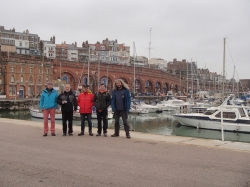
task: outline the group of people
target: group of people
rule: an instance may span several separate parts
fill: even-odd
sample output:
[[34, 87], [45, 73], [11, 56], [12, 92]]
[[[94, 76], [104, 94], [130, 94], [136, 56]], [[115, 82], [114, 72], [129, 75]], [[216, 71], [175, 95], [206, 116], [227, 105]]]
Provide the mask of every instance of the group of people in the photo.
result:
[[83, 136], [85, 132], [85, 120], [87, 117], [88, 127], [88, 132], [90, 136], [93, 136], [92, 129], [92, 121], [91, 123], [92, 115], [92, 107], [95, 106], [96, 110], [98, 124], [98, 128], [96, 136], [101, 136], [103, 132], [103, 137], [107, 137], [108, 122], [107, 119], [108, 111], [108, 107], [111, 105], [113, 113], [114, 111], [115, 127], [114, 134], [111, 135], [111, 137], [119, 137], [120, 128], [119, 120], [121, 116], [123, 122], [124, 128], [126, 134], [126, 138], [131, 138], [130, 133], [128, 122], [127, 123], [128, 113], [130, 108], [131, 98], [128, 85], [121, 79], [117, 79], [114, 83], [114, 87], [112, 94], [112, 98], [109, 93], [108, 93], [104, 84], [100, 84], [98, 92], [94, 94], [89, 89], [89, 85], [85, 84], [82, 87], [82, 91], [77, 98], [70, 88], [70, 84], [66, 84], [64, 87], [64, 91], [59, 96], [55, 89], [53, 89], [53, 82], [47, 82], [47, 88], [42, 91], [40, 102], [40, 109], [43, 113], [44, 121], [44, 132], [43, 136], [47, 136], [49, 131], [48, 126], [48, 118], [50, 115], [51, 126], [50, 130], [52, 136], [56, 136], [55, 131], [55, 116], [56, 110], [59, 104], [61, 106], [62, 120], [62, 124], [63, 136], [67, 135], [72, 136], [73, 134], [73, 115], [77, 110], [78, 106], [81, 119], [81, 131], [77, 136]]

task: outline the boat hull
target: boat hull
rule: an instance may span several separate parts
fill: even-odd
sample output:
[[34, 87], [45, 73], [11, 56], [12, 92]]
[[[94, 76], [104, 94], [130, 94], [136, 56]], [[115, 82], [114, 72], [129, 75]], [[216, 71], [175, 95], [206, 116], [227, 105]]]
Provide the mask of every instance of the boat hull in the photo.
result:
[[[220, 119], [216, 120], [211, 119], [206, 117], [203, 118], [202, 116], [199, 117], [198, 115], [194, 116], [186, 116], [182, 114], [176, 114], [178, 115], [173, 115], [178, 122], [182, 125], [184, 126], [188, 126], [205, 129], [217, 130], [221, 130], [221, 123]], [[247, 120], [244, 122], [239, 123], [238, 120], [225, 120], [227, 121], [223, 121], [223, 128], [225, 131], [244, 132], [250, 133], [250, 127], [249, 120]], [[245, 126], [240, 126], [243, 125]]]

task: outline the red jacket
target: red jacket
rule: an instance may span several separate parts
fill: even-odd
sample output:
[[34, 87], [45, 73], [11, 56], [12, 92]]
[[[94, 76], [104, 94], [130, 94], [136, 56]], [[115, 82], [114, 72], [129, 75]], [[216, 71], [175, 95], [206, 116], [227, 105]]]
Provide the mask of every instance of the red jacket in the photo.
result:
[[91, 114], [92, 112], [92, 106], [95, 104], [93, 103], [94, 95], [92, 93], [86, 92], [82, 92], [78, 97], [78, 105], [80, 108], [79, 113], [86, 114]]

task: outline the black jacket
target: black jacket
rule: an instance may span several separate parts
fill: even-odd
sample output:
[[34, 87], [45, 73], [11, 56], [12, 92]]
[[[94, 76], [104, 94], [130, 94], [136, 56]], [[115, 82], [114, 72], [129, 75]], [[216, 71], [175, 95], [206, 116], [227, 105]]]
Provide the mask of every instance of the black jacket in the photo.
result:
[[[75, 94], [70, 90], [69, 92], [65, 92], [65, 91], [58, 96], [57, 98], [57, 102], [60, 106], [61, 104], [61, 111], [71, 111], [75, 110], [76, 112], [77, 108], [77, 102]], [[62, 105], [62, 101], [65, 101], [63, 100], [67, 100], [67, 103], [63, 104]]]
[[94, 95], [94, 105], [96, 108], [96, 110], [107, 110], [108, 107], [111, 103], [111, 97], [109, 93], [107, 92], [102, 92], [104, 93], [98, 92]]

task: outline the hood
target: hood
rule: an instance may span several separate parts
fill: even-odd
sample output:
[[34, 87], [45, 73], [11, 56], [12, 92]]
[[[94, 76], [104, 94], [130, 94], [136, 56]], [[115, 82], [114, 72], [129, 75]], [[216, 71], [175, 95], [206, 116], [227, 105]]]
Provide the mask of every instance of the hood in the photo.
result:
[[118, 79], [114, 81], [113, 88], [114, 90], [118, 90], [117, 89], [115, 85], [116, 82], [119, 81], [122, 83], [123, 88], [128, 89], [129, 91], [129, 87], [122, 79]]

